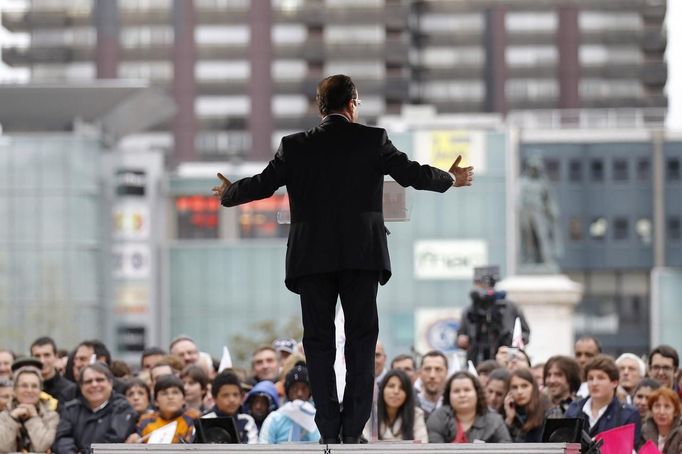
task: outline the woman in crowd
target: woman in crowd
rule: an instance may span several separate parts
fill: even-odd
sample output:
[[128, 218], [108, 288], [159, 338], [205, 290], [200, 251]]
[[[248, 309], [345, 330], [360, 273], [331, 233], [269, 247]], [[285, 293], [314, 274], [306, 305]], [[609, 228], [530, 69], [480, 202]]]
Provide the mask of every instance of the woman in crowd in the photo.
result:
[[[378, 439], [386, 441], [397, 440], [413, 440], [428, 443], [428, 438], [423, 411], [415, 405], [414, 389], [410, 380], [406, 373], [401, 370], [393, 369], [388, 371], [380, 383], [377, 402], [378, 428]], [[371, 439], [371, 419], [366, 426], [363, 434], [366, 439]]]
[[130, 378], [123, 387], [123, 393], [131, 407], [137, 412], [139, 416], [153, 411], [151, 404], [151, 397], [149, 389], [144, 381], [139, 378]]
[[524, 368], [511, 371], [510, 390], [504, 400], [503, 413], [505, 421], [514, 442], [540, 442], [545, 413], [549, 406], [547, 398], [540, 393], [538, 386], [529, 369]]
[[650, 416], [648, 402], [649, 397], [653, 391], [660, 388], [660, 383], [654, 379], [648, 378], [643, 378], [635, 388], [633, 395], [633, 405], [638, 409], [642, 421], [644, 421]]
[[648, 401], [648, 406], [651, 416], [643, 425], [642, 430], [642, 435], [645, 440], [652, 440], [663, 454], [678, 454], [682, 453], [682, 428], [680, 425], [680, 417], [681, 407], [680, 400], [676, 392], [668, 388], [663, 387], [651, 392]]
[[0, 413], [0, 452], [47, 452], [54, 442], [59, 418], [56, 412], [48, 409], [46, 405], [39, 400], [42, 388], [42, 376], [39, 368], [31, 366], [24, 366], [15, 371], [14, 378], [14, 399], [9, 408]]
[[193, 365], [189, 365], [182, 370], [180, 376], [185, 388], [185, 400], [187, 407], [195, 409], [202, 413], [207, 409], [204, 406], [204, 399], [208, 393], [209, 377], [203, 367]]
[[434, 443], [470, 443], [478, 440], [489, 443], [511, 442], [511, 437], [500, 415], [488, 409], [484, 392], [478, 380], [470, 372], [460, 371], [452, 375], [448, 380], [445, 387], [442, 406], [434, 411], [428, 418], [427, 423], [429, 442]]

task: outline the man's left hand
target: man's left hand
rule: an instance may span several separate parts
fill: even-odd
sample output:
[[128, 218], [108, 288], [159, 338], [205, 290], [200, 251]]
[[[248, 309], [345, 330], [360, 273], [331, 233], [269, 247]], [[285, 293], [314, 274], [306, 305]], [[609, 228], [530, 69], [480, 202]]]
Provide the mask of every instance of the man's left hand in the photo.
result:
[[448, 172], [455, 176], [455, 180], [452, 185], [456, 187], [467, 186], [471, 186], [473, 181], [473, 167], [471, 166], [463, 168], [458, 166], [462, 158], [460, 154], [456, 160], [450, 168]]
[[221, 201], [225, 192], [229, 187], [232, 183], [225, 177], [221, 173], [217, 173], [217, 175], [220, 180], [220, 186], [213, 187], [212, 190], [213, 195]]

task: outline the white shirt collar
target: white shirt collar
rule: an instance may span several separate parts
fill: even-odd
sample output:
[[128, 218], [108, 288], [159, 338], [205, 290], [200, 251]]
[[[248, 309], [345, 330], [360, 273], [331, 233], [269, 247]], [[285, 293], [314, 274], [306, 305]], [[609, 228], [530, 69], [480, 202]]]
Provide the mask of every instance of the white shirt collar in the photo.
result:
[[592, 399], [593, 398], [589, 397], [581, 410], [588, 416], [590, 430], [594, 426], [605, 412], [608, 407], [610, 402], [601, 408], [599, 410], [595, 419], [592, 416]]
[[345, 119], [346, 121], [350, 122], [346, 116], [342, 114], [338, 113], [331, 113], [322, 118], [322, 121], [325, 121], [328, 117], [333, 116], [339, 116]]

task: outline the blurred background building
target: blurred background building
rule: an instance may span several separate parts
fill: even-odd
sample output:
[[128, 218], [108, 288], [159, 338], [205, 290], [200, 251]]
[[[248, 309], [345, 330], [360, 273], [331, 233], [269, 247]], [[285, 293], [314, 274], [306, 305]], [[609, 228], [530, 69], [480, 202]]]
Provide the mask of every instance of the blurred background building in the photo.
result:
[[[19, 350], [45, 330], [67, 343], [97, 332], [121, 354], [133, 354], [141, 345], [162, 344], [181, 332], [193, 335], [204, 349], [216, 354], [235, 334], [249, 335], [253, 321], [272, 319], [280, 322], [298, 317], [298, 298], [283, 287], [287, 225], [280, 220], [288, 202], [284, 190], [269, 199], [225, 211], [209, 195], [217, 169], [232, 179], [256, 173], [272, 155], [282, 135], [316, 125], [315, 83], [334, 73], [350, 73], [360, 89], [363, 122], [386, 126], [395, 144], [415, 159], [441, 166], [460, 152], [477, 167], [477, 184], [464, 195], [437, 196], [415, 192], [387, 194], [385, 199], [406, 197], [410, 221], [388, 223], [395, 278], [379, 294], [383, 340], [390, 354], [407, 351], [417, 343], [419, 311], [466, 306], [473, 265], [500, 264], [503, 276], [514, 273], [517, 250], [512, 227], [515, 185], [529, 155], [540, 156], [559, 199], [565, 255], [558, 262], [563, 272], [584, 285], [585, 295], [575, 318], [576, 334], [591, 333], [603, 339], [608, 351], [645, 353], [652, 341], [678, 341], [674, 317], [663, 317], [677, 289], [682, 291], [680, 222], [682, 210], [678, 201], [682, 140], [662, 129], [666, 114], [666, 0], [457, 0], [268, 0], [15, 0], [14, 9], [2, 11], [1, 26], [18, 39], [2, 45], [2, 62], [27, 72], [32, 84], [80, 85], [139, 80], [165, 92], [175, 102], [176, 114], [145, 128], [133, 128], [111, 140], [97, 121], [88, 122], [97, 133], [85, 136], [71, 119], [62, 126], [68, 138], [35, 142], [35, 133], [46, 130], [39, 123], [3, 124], [0, 148], [9, 147], [14, 158], [0, 162], [0, 170], [8, 175], [28, 170], [42, 155], [34, 150], [75, 140], [74, 150], [91, 143], [90, 159], [99, 171], [94, 196], [99, 209], [96, 246], [89, 253], [88, 280], [100, 283], [87, 297], [94, 331], [65, 332], [53, 324], [31, 326], [22, 298], [12, 290], [1, 300], [27, 332], [0, 340]], [[28, 181], [11, 180], [0, 188], [0, 206], [11, 220], [24, 215], [31, 222], [51, 223], [50, 211], [31, 210], [14, 199]], [[17, 268], [17, 247], [11, 246], [4, 273], [5, 287], [44, 262]], [[451, 341], [451, 331], [435, 327], [429, 335], [441, 347]], [[5, 233], [5, 244], [21, 244], [21, 228]], [[136, 230], [142, 218], [152, 223], [152, 230]], [[60, 304], [70, 304], [72, 293], [60, 293]], [[76, 155], [61, 157], [66, 172]], [[45, 278], [29, 281], [47, 291]], [[44, 108], [34, 99], [33, 110]]]

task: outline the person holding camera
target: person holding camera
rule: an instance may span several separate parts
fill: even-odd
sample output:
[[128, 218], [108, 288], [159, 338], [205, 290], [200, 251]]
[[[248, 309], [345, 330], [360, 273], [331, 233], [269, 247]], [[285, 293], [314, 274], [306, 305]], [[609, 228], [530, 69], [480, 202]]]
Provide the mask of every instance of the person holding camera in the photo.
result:
[[474, 268], [474, 288], [470, 294], [473, 303], [463, 310], [456, 346], [467, 351], [467, 358], [476, 364], [489, 359], [493, 359], [500, 346], [511, 346], [515, 320], [519, 318], [521, 322], [522, 336], [524, 345], [528, 345], [530, 334], [530, 329], [520, 308], [510, 301], [506, 300], [506, 292], [495, 291], [495, 285], [499, 278], [499, 267], [495, 266]]
[[[47, 452], [53, 443], [55, 438], [59, 417], [55, 411], [48, 409], [47, 405], [39, 400], [42, 388], [42, 377], [40, 368], [33, 365], [26, 365], [15, 370], [14, 377], [14, 388], [15, 398], [10, 407], [0, 413], [0, 452]], [[40, 361], [35, 361], [41, 366]]]

